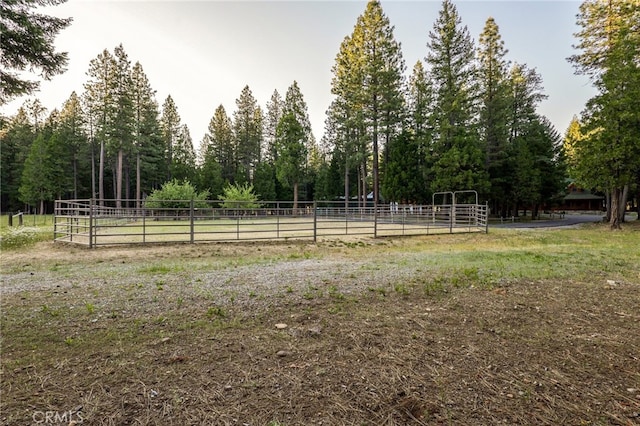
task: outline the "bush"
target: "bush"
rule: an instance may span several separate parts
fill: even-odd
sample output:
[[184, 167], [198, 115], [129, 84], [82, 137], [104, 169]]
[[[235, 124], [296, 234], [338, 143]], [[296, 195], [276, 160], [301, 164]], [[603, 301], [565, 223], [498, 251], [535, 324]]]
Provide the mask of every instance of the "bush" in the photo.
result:
[[180, 182], [174, 179], [162, 185], [161, 189], [154, 190], [145, 200], [145, 206], [151, 208], [166, 208], [189, 209], [193, 199], [195, 208], [204, 208], [208, 207], [206, 201], [209, 196], [209, 192], [205, 191], [198, 193], [189, 181]]
[[237, 184], [233, 185], [228, 184], [223, 193], [220, 197], [223, 202], [221, 207], [231, 209], [251, 209], [261, 207], [257, 196], [253, 191], [253, 185], [246, 184], [242, 185]]

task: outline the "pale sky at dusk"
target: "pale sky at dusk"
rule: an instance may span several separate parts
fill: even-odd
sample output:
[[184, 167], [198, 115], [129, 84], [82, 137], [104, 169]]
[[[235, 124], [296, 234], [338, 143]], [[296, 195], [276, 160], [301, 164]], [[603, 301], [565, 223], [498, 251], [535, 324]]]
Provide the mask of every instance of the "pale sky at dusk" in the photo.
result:
[[[49, 111], [60, 107], [73, 91], [81, 93], [90, 61], [106, 48], [112, 52], [114, 47], [122, 43], [132, 63], [141, 63], [156, 93], [156, 99], [160, 107], [168, 94], [174, 98], [183, 123], [187, 124], [197, 148], [218, 105], [222, 104], [231, 117], [242, 88], [248, 84], [263, 111], [275, 88], [283, 97], [292, 80], [297, 80], [308, 106], [315, 136], [319, 140], [323, 134], [325, 113], [331, 101], [331, 70], [342, 39], [351, 33], [358, 17], [365, 9], [366, 1], [93, 1], [69, 0], [66, 4], [46, 9], [48, 14], [74, 18], [73, 23], [56, 38], [59, 50], [69, 52], [68, 72], [41, 84], [41, 91], [35, 94]], [[492, 15], [499, 26], [509, 60], [526, 64], [541, 73], [548, 99], [541, 104], [540, 112], [548, 117], [560, 133], [564, 133], [573, 115], [577, 115], [594, 92], [586, 77], [576, 76], [566, 58], [573, 53], [575, 18], [580, 1], [471, 1], [455, 1], [463, 22], [476, 42], [487, 18]], [[416, 62], [427, 55], [428, 32], [432, 29], [441, 6], [441, 1], [414, 1], [382, 0], [383, 10], [395, 27], [394, 35], [401, 44], [408, 75]], [[12, 115], [27, 98], [20, 98], [2, 107], [4, 114]]]

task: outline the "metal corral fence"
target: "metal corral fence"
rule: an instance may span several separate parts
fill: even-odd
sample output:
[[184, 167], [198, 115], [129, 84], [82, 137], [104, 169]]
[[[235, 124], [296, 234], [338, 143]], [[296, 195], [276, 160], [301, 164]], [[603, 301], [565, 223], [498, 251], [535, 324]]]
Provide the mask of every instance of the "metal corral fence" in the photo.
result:
[[239, 204], [232, 208], [226, 207], [223, 201], [163, 201], [175, 207], [151, 207], [143, 204], [139, 207], [121, 207], [137, 203], [131, 200], [121, 200], [120, 204], [112, 200], [85, 199], [81, 200], [59, 200], [55, 202], [54, 229], [54, 241], [67, 242], [93, 247], [105, 245], [181, 242], [185, 243], [288, 239], [309, 239], [315, 241], [319, 238], [342, 236], [370, 236], [375, 237], [463, 232], [487, 232], [487, 205], [473, 204], [409, 205], [388, 204], [371, 207], [360, 207], [342, 202], [298, 202], [296, 209], [291, 202], [260, 202], [260, 208], [244, 208]]

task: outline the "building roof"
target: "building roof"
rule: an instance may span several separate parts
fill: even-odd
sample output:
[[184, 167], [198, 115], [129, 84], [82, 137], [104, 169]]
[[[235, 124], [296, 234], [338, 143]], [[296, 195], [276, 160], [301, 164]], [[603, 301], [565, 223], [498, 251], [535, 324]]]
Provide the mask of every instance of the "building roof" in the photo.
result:
[[601, 200], [605, 197], [592, 194], [587, 191], [583, 191], [585, 192], [574, 192], [570, 193], [563, 198], [565, 201], [574, 200]]

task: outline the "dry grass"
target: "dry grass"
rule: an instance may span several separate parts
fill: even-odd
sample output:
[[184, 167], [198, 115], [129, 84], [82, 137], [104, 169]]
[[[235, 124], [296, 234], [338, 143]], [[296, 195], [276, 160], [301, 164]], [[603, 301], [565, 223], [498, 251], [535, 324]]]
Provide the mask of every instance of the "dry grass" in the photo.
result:
[[34, 250], [3, 253], [1, 396], [2, 424], [32, 424], [35, 412], [69, 413], [80, 408], [83, 423], [102, 425], [312, 425], [496, 425], [629, 425], [640, 424], [640, 252], [636, 249], [640, 230], [637, 225], [617, 234], [597, 227], [575, 230], [512, 232], [394, 239], [303, 243], [258, 243], [106, 248], [91, 250], [40, 243]]

